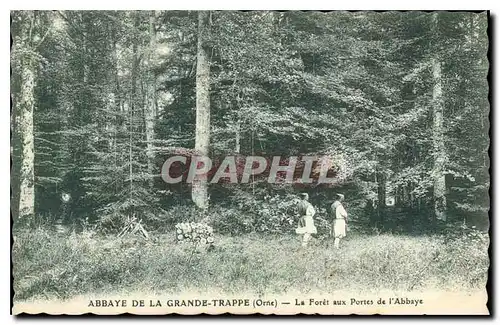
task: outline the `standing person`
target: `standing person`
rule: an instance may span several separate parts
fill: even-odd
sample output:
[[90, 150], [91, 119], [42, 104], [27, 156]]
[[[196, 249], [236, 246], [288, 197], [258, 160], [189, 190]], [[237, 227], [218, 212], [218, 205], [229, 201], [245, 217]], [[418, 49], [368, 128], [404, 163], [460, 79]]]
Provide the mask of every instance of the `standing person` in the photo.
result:
[[301, 200], [298, 205], [299, 215], [300, 217], [296, 231], [297, 234], [303, 234], [302, 247], [306, 247], [313, 234], [317, 233], [316, 225], [315, 227], [313, 217], [315, 214], [315, 209], [309, 201], [309, 197], [307, 193], [301, 193]]
[[344, 195], [340, 194], [337, 194], [337, 200], [333, 203], [331, 207], [333, 216], [334, 216], [332, 224], [332, 230], [334, 238], [335, 238], [334, 243], [335, 249], [339, 249], [340, 240], [346, 236], [346, 228], [348, 220], [347, 219], [347, 213], [342, 204], [344, 200]]

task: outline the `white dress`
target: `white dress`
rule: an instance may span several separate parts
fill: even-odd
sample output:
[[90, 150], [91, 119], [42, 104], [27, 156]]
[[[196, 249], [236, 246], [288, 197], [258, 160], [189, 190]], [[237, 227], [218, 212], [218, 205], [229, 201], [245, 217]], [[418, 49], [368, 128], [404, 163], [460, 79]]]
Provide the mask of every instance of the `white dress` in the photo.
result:
[[314, 224], [313, 216], [315, 215], [315, 210], [312, 205], [309, 204], [306, 210], [306, 215], [302, 217], [305, 225], [300, 225], [299, 221], [299, 226], [296, 230], [297, 235], [298, 234], [303, 234], [307, 233], [311, 234], [315, 234], [317, 233], [317, 229], [315, 225]]
[[340, 202], [336, 205], [335, 213], [335, 217], [333, 229], [334, 235], [334, 237], [342, 238], [346, 236], [346, 223], [345, 218], [347, 217], [347, 213], [344, 208]]

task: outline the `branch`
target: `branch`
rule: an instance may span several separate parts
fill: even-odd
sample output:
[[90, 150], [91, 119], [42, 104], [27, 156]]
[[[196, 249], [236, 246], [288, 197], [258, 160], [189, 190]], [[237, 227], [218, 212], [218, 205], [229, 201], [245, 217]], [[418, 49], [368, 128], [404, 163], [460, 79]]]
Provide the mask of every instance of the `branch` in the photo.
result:
[[68, 24], [70, 26], [81, 35], [84, 39], [88, 41], [91, 46], [98, 51], [101, 55], [106, 56], [106, 55], [100, 47], [95, 46], [83, 32], [78, 28], [72, 25], [72, 23], [69, 18], [68, 18], [59, 10], [57, 10], [57, 12]]
[[133, 30], [138, 34], [142, 33], [142, 31], [134, 26], [135, 25], [129, 25], [123, 21], [105, 12], [102, 12], [103, 15], [124, 26], [125, 27], [129, 28]]
[[34, 48], [36, 50], [43, 42], [49, 33], [51, 32], [52, 28], [53, 27], [49, 27], [44, 35], [40, 41]]

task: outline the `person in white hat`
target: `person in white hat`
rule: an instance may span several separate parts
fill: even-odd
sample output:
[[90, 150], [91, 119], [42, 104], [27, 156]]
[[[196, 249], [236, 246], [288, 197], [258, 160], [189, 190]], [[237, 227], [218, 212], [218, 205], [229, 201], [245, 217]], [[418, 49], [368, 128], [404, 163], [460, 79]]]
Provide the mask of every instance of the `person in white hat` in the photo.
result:
[[300, 195], [302, 200], [299, 202], [298, 207], [300, 219], [299, 218], [298, 228], [295, 230], [297, 234], [303, 234], [302, 247], [306, 247], [313, 234], [317, 234], [317, 229], [314, 223], [313, 217], [315, 214], [315, 210], [311, 203], [308, 202], [309, 197], [307, 193], [303, 193]]
[[331, 232], [334, 237], [334, 247], [339, 250], [340, 240], [346, 236], [346, 226], [348, 221], [347, 218], [347, 213], [342, 204], [345, 196], [341, 194], [337, 194], [337, 200], [333, 203], [331, 207], [332, 213], [334, 217], [332, 224]]

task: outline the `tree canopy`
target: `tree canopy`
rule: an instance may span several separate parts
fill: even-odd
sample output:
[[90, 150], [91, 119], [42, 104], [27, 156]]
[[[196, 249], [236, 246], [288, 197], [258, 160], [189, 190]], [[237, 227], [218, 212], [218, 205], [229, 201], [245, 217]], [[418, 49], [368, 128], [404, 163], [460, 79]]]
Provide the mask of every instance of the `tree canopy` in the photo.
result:
[[[405, 211], [404, 222], [426, 224], [445, 210], [448, 222], [464, 222], [487, 227], [489, 206], [489, 154], [488, 21], [486, 12], [392, 12], [208, 11], [201, 28], [198, 11], [34, 11], [31, 16], [15, 10], [12, 14], [12, 50], [13, 139], [12, 143], [14, 206], [18, 207], [23, 186], [26, 132], [32, 132], [34, 143], [34, 214], [62, 216], [69, 222], [87, 219], [110, 227], [121, 224], [125, 217], [135, 213], [153, 224], [170, 220], [171, 211], [192, 203], [189, 184], [167, 184], [160, 178], [161, 165], [172, 152], [190, 153], [198, 146], [200, 125], [200, 98], [206, 90], [209, 143], [203, 146], [213, 158], [233, 154], [247, 156], [342, 155], [350, 176], [335, 186], [302, 187], [254, 181], [246, 185], [208, 184], [207, 199], [211, 210], [226, 206], [237, 211], [235, 218], [259, 214], [265, 209], [289, 211], [289, 194], [308, 191], [314, 204], [325, 208], [336, 192], [345, 192], [348, 206], [357, 219], [381, 227], [398, 217], [392, 211]], [[26, 110], [30, 97], [33, 103], [33, 126], [26, 128]], [[206, 61], [206, 84], [200, 89], [200, 58]], [[34, 74], [36, 81], [31, 91], [25, 87], [26, 72]], [[70, 193], [70, 202], [61, 201], [62, 193]], [[395, 208], [386, 202], [393, 197]], [[24, 214], [14, 208], [16, 217]], [[218, 217], [231, 219], [221, 212]], [[268, 199], [278, 197], [274, 204]]]

